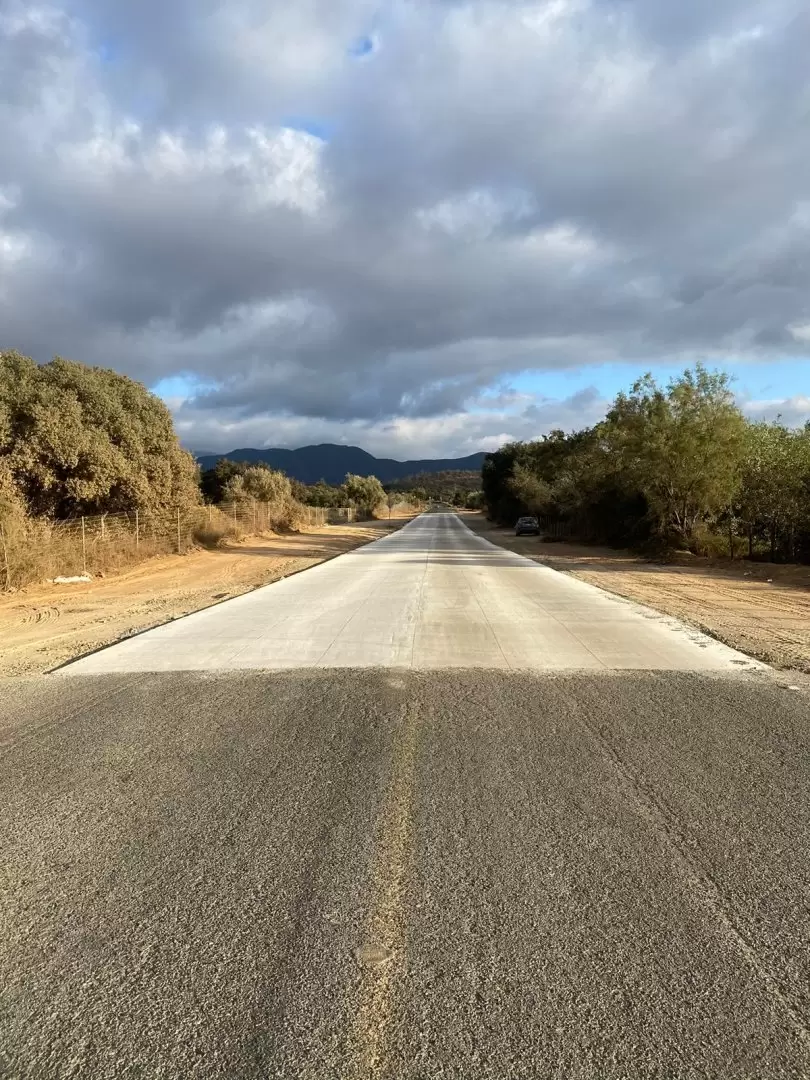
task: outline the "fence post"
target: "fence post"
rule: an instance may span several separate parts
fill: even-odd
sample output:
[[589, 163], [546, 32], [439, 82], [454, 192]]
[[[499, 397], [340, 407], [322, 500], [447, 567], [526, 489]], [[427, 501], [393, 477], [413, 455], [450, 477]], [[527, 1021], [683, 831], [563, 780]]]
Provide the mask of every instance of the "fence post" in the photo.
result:
[[101, 515], [101, 537], [102, 543], [106, 538], [105, 529], [105, 525], [106, 513]]
[[136, 551], [139, 551], [139, 511], [137, 508], [135, 512]]
[[181, 548], [181, 530], [180, 511], [179, 506], [176, 513], [177, 535], [177, 550], [178, 554], [182, 553]]
[[254, 536], [257, 532], [257, 507], [255, 499], [253, 502], [253, 530]]
[[3, 553], [5, 569], [5, 585], [6, 591], [10, 591], [11, 587], [10, 566], [8, 556], [8, 552], [3, 528], [0, 524], [0, 542], [2, 542]]
[[235, 500], [232, 504], [232, 509], [234, 524], [236, 525], [238, 524], [236, 504]]
[[81, 518], [82, 543], [83, 575], [87, 575], [86, 541], [86, 528], [84, 515]]

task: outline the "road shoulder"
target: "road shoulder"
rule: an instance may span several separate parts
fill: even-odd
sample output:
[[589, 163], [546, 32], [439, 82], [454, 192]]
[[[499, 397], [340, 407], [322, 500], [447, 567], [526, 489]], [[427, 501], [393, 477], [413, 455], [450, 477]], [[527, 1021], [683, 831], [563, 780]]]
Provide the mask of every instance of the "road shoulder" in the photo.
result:
[[536, 537], [515, 537], [513, 530], [498, 527], [479, 513], [464, 513], [461, 519], [478, 535], [499, 546], [612, 593], [677, 618], [741, 652], [783, 670], [810, 675], [810, 568], [726, 560], [723, 564], [692, 557], [687, 565], [652, 562], [630, 552], [569, 542], [548, 542]]
[[409, 518], [308, 528], [296, 534], [254, 537], [216, 550], [195, 550], [189, 554], [153, 558], [118, 575], [96, 578], [87, 583], [34, 586], [0, 598], [0, 678], [44, 673], [73, 659], [149, 629], [300, 572], [384, 536], [406, 523]]

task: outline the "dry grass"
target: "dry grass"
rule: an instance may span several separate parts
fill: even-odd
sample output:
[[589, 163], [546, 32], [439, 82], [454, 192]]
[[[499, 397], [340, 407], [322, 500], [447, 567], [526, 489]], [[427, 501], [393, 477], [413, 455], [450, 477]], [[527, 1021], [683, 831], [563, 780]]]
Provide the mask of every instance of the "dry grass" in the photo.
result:
[[344, 523], [320, 527], [306, 527], [300, 532], [280, 536], [244, 537], [240, 543], [226, 542], [208, 551], [198, 547], [184, 556], [164, 555], [133, 566], [119, 574], [70, 585], [33, 585], [17, 592], [0, 596], [0, 677], [39, 673], [95, 648], [104, 646], [135, 632], [159, 624], [313, 566], [382, 535], [403, 522]]
[[271, 504], [248, 501], [220, 506], [193, 506], [183, 510], [171, 509], [154, 513], [132, 512], [54, 522], [29, 517], [17, 510], [4, 514], [0, 521], [0, 591], [13, 591], [34, 583], [87, 574], [91, 576], [114, 574], [159, 555], [188, 553], [199, 547], [213, 549], [248, 536], [294, 533], [304, 528], [351, 517], [348, 512], [305, 507], [290, 498]]
[[397, 520], [410, 519], [423, 511], [424, 507], [422, 504], [412, 503], [406, 500], [395, 503], [390, 509], [387, 503], [381, 503], [374, 511], [372, 517], [377, 520]]

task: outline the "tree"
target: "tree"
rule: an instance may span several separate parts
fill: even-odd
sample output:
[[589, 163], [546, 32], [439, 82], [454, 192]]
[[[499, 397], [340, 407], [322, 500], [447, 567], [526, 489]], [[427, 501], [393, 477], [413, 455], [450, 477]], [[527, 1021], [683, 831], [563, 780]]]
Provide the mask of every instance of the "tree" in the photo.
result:
[[158, 510], [190, 505], [199, 501], [198, 472], [193, 457], [180, 447], [166, 404], [140, 384], [113, 371], [56, 358], [43, 367], [14, 351], [0, 353], [0, 459], [30, 513], [55, 517], [123, 511], [134, 509]]
[[526, 465], [517, 462], [513, 467], [512, 476], [510, 483], [512, 490], [531, 514], [538, 517], [553, 503], [553, 494], [551, 485], [544, 479]]
[[203, 495], [206, 501], [212, 503], [218, 503], [225, 500], [225, 488], [229, 481], [234, 477], [242, 475], [249, 466], [244, 462], [237, 462], [227, 458], [221, 458], [213, 468], [203, 471], [201, 475], [200, 484]]
[[343, 505], [345, 498], [341, 487], [327, 484], [323, 479], [315, 484], [305, 488], [305, 494], [302, 501], [312, 506], [329, 508]]
[[749, 425], [746, 434], [738, 508], [740, 516], [747, 525], [749, 534], [749, 554], [753, 554], [753, 538], [758, 531], [764, 531], [769, 539], [771, 559], [775, 559], [780, 534], [788, 557], [792, 558], [796, 531], [810, 522], [810, 429], [790, 430], [778, 421], [774, 423], [758, 423]]
[[244, 475], [241, 473], [235, 473], [226, 482], [222, 490], [222, 501], [230, 503], [248, 501], [251, 497], [245, 484]]
[[524, 444], [514, 442], [506, 444], [496, 451], [487, 455], [482, 466], [482, 488], [487, 514], [493, 520], [501, 523], [512, 524], [524, 512], [525, 508], [519, 496], [514, 490], [511, 483], [515, 465], [519, 463]]
[[348, 505], [353, 506], [366, 515], [371, 515], [377, 507], [385, 501], [385, 492], [378, 478], [372, 476], [364, 477], [353, 474], [347, 474], [343, 486], [343, 492]]
[[663, 533], [673, 533], [688, 542], [696, 526], [729, 508], [739, 487], [741, 461], [744, 444], [745, 420], [735, 404], [729, 386], [729, 377], [723, 373], [710, 373], [700, 364], [693, 371], [689, 370], [662, 390], [649, 374], [635, 383], [629, 395], [619, 393], [603, 427], [604, 436], [626, 485], [634, 487], [644, 496]]
[[281, 504], [293, 498], [291, 481], [285, 474], [262, 465], [246, 467], [243, 472], [235, 474], [225, 483], [224, 491], [225, 501], [237, 501], [251, 499], [259, 502]]
[[273, 503], [282, 502], [292, 498], [292, 487], [290, 479], [281, 471], [253, 466], [247, 469], [243, 477], [245, 487], [251, 497], [263, 502]]

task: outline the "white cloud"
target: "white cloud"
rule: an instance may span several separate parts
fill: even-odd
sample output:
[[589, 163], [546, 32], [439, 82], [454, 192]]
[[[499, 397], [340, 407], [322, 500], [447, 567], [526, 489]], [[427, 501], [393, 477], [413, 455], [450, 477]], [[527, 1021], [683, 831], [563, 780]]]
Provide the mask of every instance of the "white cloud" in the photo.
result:
[[800, 427], [810, 421], [810, 396], [805, 394], [799, 394], [786, 398], [778, 398], [758, 400], [750, 399], [741, 400], [740, 405], [747, 416], [753, 420], [762, 420], [773, 421], [779, 419], [786, 425], [790, 427]]
[[[515, 372], [575, 369], [619, 360], [652, 367], [700, 358], [773, 360], [810, 354], [807, 305], [810, 225], [805, 177], [810, 174], [805, 105], [810, 86], [806, 57], [807, 12], [801, 0], [684, 0], [621, 4], [596, 0], [394, 0], [382, 6], [369, 0], [204, 0], [5, 1], [0, 12], [0, 144], [14, 149], [0, 159], [0, 343], [45, 359], [55, 352], [119, 368], [150, 383], [189, 370], [214, 390], [179, 411], [212, 446], [272, 429], [306, 440], [327, 429], [393, 447], [486, 445], [505, 434], [522, 437], [579, 407], [553, 402], [533, 419], [524, 403], [493, 403]], [[376, 46], [359, 64], [351, 45], [367, 36]]]

